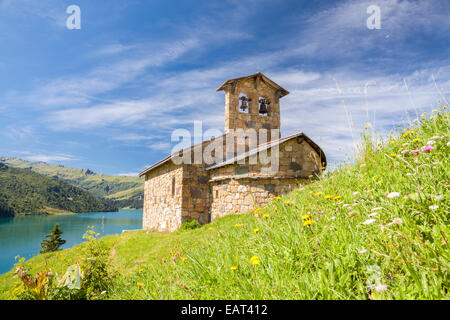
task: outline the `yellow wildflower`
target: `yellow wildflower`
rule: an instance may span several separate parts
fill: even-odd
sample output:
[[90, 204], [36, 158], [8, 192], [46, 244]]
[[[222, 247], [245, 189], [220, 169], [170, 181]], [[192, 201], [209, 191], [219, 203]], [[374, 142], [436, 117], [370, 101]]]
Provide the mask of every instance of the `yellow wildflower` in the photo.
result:
[[342, 198], [342, 196], [337, 196], [333, 197], [333, 200], [337, 200]]
[[267, 218], [271, 216], [270, 215], [266, 213], [262, 215], [263, 218]]
[[237, 270], [238, 268], [238, 266], [233, 266], [232, 265], [231, 270]]
[[252, 256], [250, 260], [252, 265], [259, 265], [260, 263], [260, 261], [257, 256]]
[[303, 225], [305, 226], [314, 224], [314, 221], [310, 220], [306, 220], [306, 222], [305, 220]]
[[397, 155], [395, 153], [391, 153], [390, 156], [395, 157]]
[[141, 268], [139, 271], [139, 273], [143, 272], [145, 270]]
[[315, 193], [312, 191], [310, 191], [309, 194], [312, 195]]
[[272, 199], [278, 200], [282, 198], [278, 196], [277, 196]]
[[307, 177], [311, 178], [313, 177], [313, 176], [312, 174]]
[[302, 221], [303, 220], [307, 220], [310, 219], [311, 216], [308, 214], [309, 215], [305, 215], [301, 216]]
[[333, 197], [332, 195], [325, 195], [325, 199], [329, 199]]
[[182, 261], [185, 262], [187, 259], [187, 257], [182, 257]]
[[138, 285], [139, 289], [143, 287], [145, 285], [143, 283], [139, 282], [137, 282], [137, 287]]
[[416, 142], [420, 141], [420, 138], [416, 138], [411, 141]]
[[252, 231], [255, 233], [259, 232], [260, 229], [258, 228], [256, 228]]

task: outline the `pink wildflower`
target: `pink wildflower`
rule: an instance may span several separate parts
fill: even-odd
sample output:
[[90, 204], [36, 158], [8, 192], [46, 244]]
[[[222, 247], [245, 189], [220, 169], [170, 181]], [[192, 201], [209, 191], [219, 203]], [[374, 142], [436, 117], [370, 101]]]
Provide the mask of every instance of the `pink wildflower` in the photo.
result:
[[426, 153], [428, 153], [432, 150], [436, 148], [435, 147], [429, 146], [424, 146], [426, 147], [422, 147], [421, 150]]
[[414, 155], [418, 155], [420, 151], [421, 150], [416, 149], [414, 150], [412, 150], [412, 152]]

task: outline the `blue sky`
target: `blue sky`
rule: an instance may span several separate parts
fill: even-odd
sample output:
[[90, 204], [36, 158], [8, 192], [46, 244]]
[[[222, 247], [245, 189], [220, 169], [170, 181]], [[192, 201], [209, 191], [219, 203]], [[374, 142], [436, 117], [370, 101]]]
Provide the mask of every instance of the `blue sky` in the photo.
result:
[[[172, 130], [179, 128], [193, 129], [193, 120], [202, 120], [204, 129], [224, 127], [224, 93], [214, 91], [226, 79], [262, 72], [288, 90], [290, 94], [281, 100], [282, 136], [302, 130], [322, 147], [330, 162], [342, 161], [347, 158], [365, 125], [373, 126], [381, 135], [418, 113], [431, 111], [444, 96], [450, 97], [450, 3], [446, 1], [219, 1], [185, 0], [181, 1], [57, 0], [0, 0], [0, 155], [75, 167], [81, 167], [108, 174], [135, 174], [168, 154], [176, 143], [170, 141]], [[81, 7], [81, 30], [69, 30], [66, 26], [66, 8], [73, 3]], [[370, 30], [366, 27], [367, 9], [371, 5], [380, 6], [381, 29]]]

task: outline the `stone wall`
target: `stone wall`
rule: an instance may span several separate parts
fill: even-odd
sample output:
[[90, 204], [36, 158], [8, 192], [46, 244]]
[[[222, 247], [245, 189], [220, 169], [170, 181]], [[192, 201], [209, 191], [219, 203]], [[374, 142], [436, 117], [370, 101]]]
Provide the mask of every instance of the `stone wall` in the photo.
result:
[[152, 229], [160, 231], [174, 231], [181, 226], [182, 216], [182, 203], [183, 167], [179, 166], [175, 166], [172, 162], [169, 162], [147, 173], [145, 177], [144, 194], [143, 221], [143, 229]]
[[274, 196], [279, 196], [288, 192], [301, 185], [309, 183], [307, 179], [284, 178], [280, 179], [256, 179], [245, 178], [241, 179], [229, 179], [221, 181], [211, 182], [212, 197], [211, 210], [211, 220], [230, 214], [244, 213], [254, 209], [254, 204], [252, 198], [252, 193], [257, 207], [260, 207], [272, 200]]

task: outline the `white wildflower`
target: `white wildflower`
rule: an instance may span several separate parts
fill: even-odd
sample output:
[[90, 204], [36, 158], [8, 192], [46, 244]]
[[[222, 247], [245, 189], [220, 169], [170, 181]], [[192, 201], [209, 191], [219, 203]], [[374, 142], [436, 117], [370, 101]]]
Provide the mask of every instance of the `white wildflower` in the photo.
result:
[[439, 206], [437, 205], [433, 205], [429, 206], [430, 211], [431, 210], [435, 210], [439, 208]]
[[402, 155], [409, 153], [409, 150], [404, 150], [400, 152], [402, 153], [400, 154], [404, 154]]
[[370, 210], [372, 211], [376, 211], [384, 209], [383, 207], [376, 207], [372, 209]]
[[367, 249], [363, 249], [361, 250], [357, 253], [362, 254], [367, 253], [369, 251]]
[[400, 218], [394, 218], [392, 222], [392, 223], [397, 224], [399, 225], [403, 223], [402, 219]]
[[409, 143], [405, 143], [401, 146], [405, 147], [409, 146]]
[[398, 192], [391, 192], [393, 193], [389, 193], [387, 196], [387, 198], [395, 198], [400, 196], [400, 193]]
[[446, 143], [447, 147], [450, 147], [450, 141], [448, 143], [447, 141], [447, 145]]
[[374, 212], [368, 215], [370, 217], [376, 216], [378, 213], [376, 212]]
[[345, 204], [341, 207], [343, 208], [347, 207], [351, 204]]
[[431, 146], [435, 144], [435, 141], [433, 140], [431, 140], [427, 142], [427, 145]]
[[362, 223], [365, 225], [369, 225], [376, 221], [375, 219], [369, 219], [364, 222]]
[[383, 292], [387, 290], [387, 285], [383, 284], [380, 284], [376, 286], [375, 289], [376, 292]]
[[440, 136], [435, 136], [430, 138], [432, 140], [442, 139], [441, 138]]

